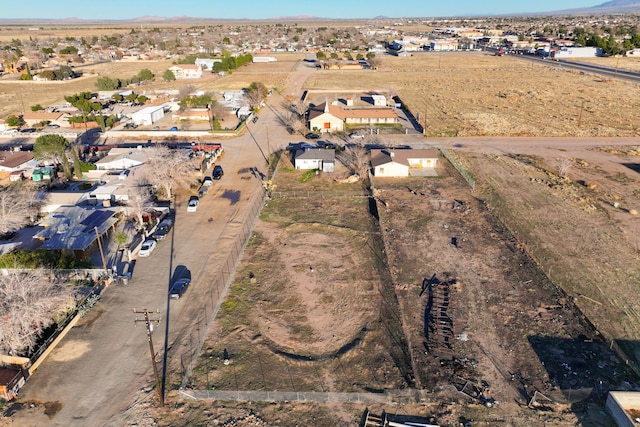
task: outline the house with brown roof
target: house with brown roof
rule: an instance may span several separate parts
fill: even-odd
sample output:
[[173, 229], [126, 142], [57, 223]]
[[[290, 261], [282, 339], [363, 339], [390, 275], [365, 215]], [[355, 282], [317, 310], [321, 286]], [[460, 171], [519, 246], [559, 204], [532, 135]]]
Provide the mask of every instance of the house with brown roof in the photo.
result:
[[325, 103], [312, 107], [309, 112], [309, 129], [321, 132], [344, 131], [345, 124], [360, 125], [391, 124], [399, 123], [399, 116], [394, 108], [386, 107], [343, 107], [325, 102]]
[[373, 170], [373, 175], [377, 177], [401, 177], [414, 176], [435, 175], [435, 169], [439, 155], [437, 150], [433, 149], [392, 149], [388, 148], [371, 150], [371, 163]]
[[12, 181], [16, 181], [22, 179], [26, 170], [35, 168], [37, 162], [34, 161], [33, 152], [29, 151], [4, 151], [0, 153], [0, 179], [3, 179], [10, 175]]
[[22, 114], [22, 117], [27, 126], [33, 126], [43, 122], [47, 122], [50, 124], [55, 124], [61, 127], [70, 127], [68, 120], [69, 114], [62, 112], [49, 112], [42, 110], [37, 111], [27, 111]]

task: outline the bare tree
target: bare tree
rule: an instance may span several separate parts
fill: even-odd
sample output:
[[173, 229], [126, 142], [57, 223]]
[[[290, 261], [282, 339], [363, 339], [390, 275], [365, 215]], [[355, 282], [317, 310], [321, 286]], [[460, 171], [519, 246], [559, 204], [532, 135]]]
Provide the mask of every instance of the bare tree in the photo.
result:
[[136, 224], [136, 228], [140, 230], [144, 230], [144, 215], [148, 210], [146, 205], [150, 198], [152, 189], [152, 185], [148, 182], [145, 174], [138, 174], [127, 191], [128, 195], [127, 206], [128, 210], [127, 214], [135, 218]]
[[381, 63], [381, 61], [379, 58], [375, 57], [372, 57], [368, 59], [368, 61], [369, 65], [372, 70], [376, 70], [380, 67]]
[[300, 117], [304, 117], [310, 105], [302, 100], [298, 100], [297, 102], [291, 104], [290, 109], [294, 112]]
[[194, 93], [196, 88], [194, 84], [187, 84], [179, 89], [179, 100], [181, 100], [187, 98]]
[[40, 209], [45, 201], [44, 197], [39, 197], [36, 188], [28, 182], [20, 182], [4, 187], [0, 187], [0, 233], [5, 234], [19, 229], [33, 221], [38, 217]]
[[262, 82], [252, 82], [247, 91], [245, 96], [250, 105], [250, 109], [255, 109], [259, 107], [267, 95], [267, 89]]
[[359, 175], [365, 181], [367, 177], [369, 168], [369, 158], [367, 149], [360, 145], [347, 145], [344, 150], [337, 155], [339, 161], [340, 161], [354, 173]]
[[193, 162], [187, 158], [182, 150], [173, 150], [163, 146], [153, 147], [148, 160], [148, 170], [153, 172], [147, 173], [147, 178], [150, 183], [158, 187], [162, 188], [167, 199], [171, 199], [175, 188], [182, 186], [187, 186], [193, 180], [194, 174], [194, 169]]
[[12, 355], [19, 355], [25, 353], [33, 348], [43, 330], [61, 320], [63, 316], [75, 307], [75, 303], [70, 294], [67, 287], [53, 279], [45, 277], [43, 270], [30, 270], [26, 272], [11, 272], [6, 275], [0, 275], [0, 320], [0, 352]]
[[214, 117], [220, 121], [224, 121], [224, 117], [227, 112], [226, 108], [223, 104], [216, 102], [211, 105], [210, 109], [211, 113]]

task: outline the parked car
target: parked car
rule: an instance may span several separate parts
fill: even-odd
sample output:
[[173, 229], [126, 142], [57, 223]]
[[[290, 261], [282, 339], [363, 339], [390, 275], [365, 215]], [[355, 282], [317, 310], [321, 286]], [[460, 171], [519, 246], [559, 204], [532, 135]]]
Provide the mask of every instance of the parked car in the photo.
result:
[[355, 139], [361, 139], [365, 138], [365, 136], [364, 134], [356, 133], [351, 133], [349, 136], [350, 138]]
[[56, 128], [54, 129], [60, 128], [60, 125], [56, 124], [48, 124], [47, 127], [50, 128]]
[[187, 207], [187, 211], [190, 212], [196, 212], [199, 205], [199, 197], [197, 196], [191, 196], [188, 203]]
[[259, 118], [257, 115], [253, 117], [252, 122], [255, 124], [259, 119]]
[[153, 239], [158, 240], [163, 240], [170, 231], [173, 225], [173, 220], [171, 219], [165, 219], [160, 222], [160, 223], [156, 229], [156, 230], [152, 236]]
[[216, 180], [217, 180], [221, 179], [224, 174], [222, 167], [220, 165], [216, 165], [213, 170], [212, 174], [212, 178]]
[[180, 279], [173, 284], [170, 289], [169, 294], [170, 298], [177, 299], [179, 299], [184, 293], [187, 289], [190, 283], [190, 279], [182, 278], [184, 279]]
[[170, 128], [170, 131], [176, 131], [179, 129], [175, 126], [174, 126]]
[[142, 245], [139, 251], [139, 257], [147, 257], [151, 255], [157, 245], [157, 241], [154, 239], [147, 239]]
[[160, 130], [160, 127], [158, 126], [153, 126], [151, 129], [151, 130], [156, 131]]
[[19, 131], [22, 133], [35, 133], [36, 131], [36, 129], [34, 128], [24, 128]]
[[319, 139], [321, 136], [319, 134], [315, 133], [307, 133], [305, 136], [306, 139]]
[[206, 176], [203, 179], [202, 185], [205, 186], [211, 186], [213, 183], [212, 177]]

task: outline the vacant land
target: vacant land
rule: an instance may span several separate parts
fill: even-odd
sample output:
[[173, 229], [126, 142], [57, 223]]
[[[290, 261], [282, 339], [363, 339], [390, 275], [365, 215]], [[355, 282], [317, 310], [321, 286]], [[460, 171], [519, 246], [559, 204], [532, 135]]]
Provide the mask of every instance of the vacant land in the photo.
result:
[[351, 89], [369, 90], [376, 89], [393, 89], [424, 126], [426, 117], [427, 136], [470, 136], [489, 135], [514, 136], [640, 136], [640, 126], [634, 111], [640, 107], [636, 84], [556, 67], [542, 62], [532, 62], [508, 56], [499, 57], [483, 52], [429, 52], [407, 57], [381, 56], [381, 65], [377, 71], [330, 70], [317, 72], [305, 85], [304, 89], [333, 89], [345, 92]]
[[[623, 239], [609, 239], [605, 246], [607, 262], [574, 264], [576, 259], [596, 259], [590, 234], [615, 233], [616, 224], [603, 219], [599, 210], [586, 209], [584, 199], [553, 185], [554, 157], [540, 157], [536, 165], [525, 156], [484, 156], [472, 153], [458, 156], [478, 180], [474, 193], [453, 167], [443, 159], [436, 178], [375, 179], [376, 207], [365, 202], [360, 184], [336, 184], [329, 177], [282, 168], [275, 178], [279, 197], [268, 202], [194, 376], [191, 385], [200, 389], [364, 392], [387, 389], [416, 387], [425, 391], [421, 403], [404, 405], [405, 412], [433, 416], [443, 425], [453, 425], [460, 419], [474, 419], [480, 425], [525, 423], [529, 425], [608, 425], [602, 406], [608, 390], [631, 387], [636, 377], [609, 351], [607, 338], [630, 338], [637, 336], [634, 319], [625, 318], [615, 301], [599, 298], [589, 286], [605, 289], [597, 280], [587, 281], [590, 274], [616, 274], [625, 262], [629, 244]], [[365, 407], [351, 404], [258, 404], [250, 407], [238, 402], [232, 410], [215, 405], [204, 415], [199, 403], [189, 403], [180, 412], [192, 420], [223, 419], [222, 414], [254, 417], [249, 425], [310, 423], [321, 426], [355, 422]], [[543, 245], [566, 248], [567, 257], [558, 249], [551, 260], [530, 249]], [[634, 289], [622, 286], [608, 294], [620, 304], [623, 293], [630, 300]], [[600, 232], [577, 233], [569, 218]], [[395, 356], [388, 345], [396, 336], [403, 351]], [[610, 153], [599, 151], [597, 167], [603, 167]], [[487, 408], [477, 394], [482, 390], [494, 407]], [[161, 424], [175, 423], [175, 415], [166, 415]], [[387, 322], [396, 314], [402, 326]], [[614, 325], [602, 324], [607, 317], [617, 319]], [[593, 316], [598, 332], [583, 313]], [[374, 412], [385, 407], [372, 405]], [[574, 281], [567, 272], [577, 273]]]

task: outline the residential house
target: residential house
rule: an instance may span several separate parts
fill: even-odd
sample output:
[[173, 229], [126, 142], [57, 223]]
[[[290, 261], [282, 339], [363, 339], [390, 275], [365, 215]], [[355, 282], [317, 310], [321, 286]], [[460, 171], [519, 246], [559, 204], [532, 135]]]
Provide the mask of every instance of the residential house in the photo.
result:
[[435, 168], [437, 164], [438, 156], [438, 151], [434, 149], [377, 149], [371, 151], [371, 162], [374, 176], [379, 177], [403, 177], [412, 176], [431, 175], [435, 174]]
[[72, 206], [65, 206], [57, 209], [47, 216], [41, 223], [45, 227], [35, 233], [34, 237], [43, 242], [39, 249], [52, 250], [72, 250], [77, 258], [84, 259], [89, 257], [92, 252], [98, 248], [97, 239], [114, 230], [117, 222], [119, 209]]
[[343, 107], [325, 102], [325, 103], [311, 108], [309, 114], [309, 129], [324, 132], [343, 131], [345, 128], [345, 124], [360, 125], [390, 124], [399, 123], [399, 118], [397, 112], [394, 108], [386, 107]]
[[304, 170], [313, 169], [321, 170], [323, 172], [334, 172], [335, 168], [335, 150], [331, 149], [317, 148], [300, 149], [296, 151], [294, 157], [294, 162], [295, 168]]
[[69, 114], [61, 111], [50, 112], [43, 110], [37, 111], [27, 111], [22, 114], [22, 118], [27, 126], [34, 126], [41, 123], [55, 124], [61, 127], [70, 127], [70, 124], [68, 120], [70, 116]]
[[24, 174], [27, 169], [33, 169], [35, 166], [33, 159], [33, 152], [29, 151], [4, 151], [0, 153], [0, 180], [9, 176], [11, 181], [17, 181], [24, 178]]
[[209, 109], [205, 108], [192, 108], [194, 109], [180, 110], [171, 115], [174, 122], [183, 120], [192, 121], [205, 121], [207, 122], [211, 120], [211, 114]]
[[123, 171], [145, 163], [148, 159], [149, 153], [141, 148], [133, 149], [135, 148], [112, 148], [105, 157], [97, 161], [95, 165], [98, 170], [121, 170]]
[[197, 79], [203, 77], [203, 71], [201, 65], [191, 64], [178, 64], [169, 68], [173, 73], [176, 79]]
[[435, 51], [454, 51], [458, 50], [459, 46], [459, 40], [454, 38], [450, 38], [446, 39], [437, 39], [430, 42], [430, 50]]
[[220, 62], [221, 64], [222, 60], [221, 59], [203, 58], [196, 58], [195, 62], [195, 66], [196, 65], [200, 66], [203, 70], [213, 71], [215, 62]]

